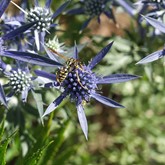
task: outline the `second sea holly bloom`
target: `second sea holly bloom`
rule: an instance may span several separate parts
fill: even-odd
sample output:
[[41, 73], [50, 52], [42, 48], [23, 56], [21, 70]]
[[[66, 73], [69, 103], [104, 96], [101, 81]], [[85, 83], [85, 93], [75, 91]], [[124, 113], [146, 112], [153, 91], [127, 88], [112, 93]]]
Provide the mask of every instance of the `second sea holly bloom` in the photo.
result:
[[114, 19], [112, 20], [115, 20], [112, 10], [108, 7], [106, 6], [108, 1], [106, 0], [80, 0], [80, 7], [72, 9], [67, 12], [67, 14], [83, 14], [88, 16], [88, 18], [84, 23], [82, 26], [81, 30], [82, 30], [87, 27], [88, 23], [95, 17], [97, 17], [99, 24], [100, 22], [100, 16], [103, 12], [107, 17]]
[[[9, 100], [12, 96], [16, 94], [21, 93], [22, 96], [21, 97], [23, 102], [26, 102], [28, 94], [28, 93], [32, 88], [33, 90], [33, 78], [29, 71], [28, 67], [11, 67], [11, 66], [6, 64], [2, 61], [0, 61], [0, 69], [1, 71], [5, 76], [8, 80], [9, 81], [5, 84], [3, 86], [4, 90], [6, 88], [10, 88], [10, 91], [6, 97], [6, 100]], [[0, 94], [3, 95], [3, 93]], [[5, 98], [5, 95], [4, 96]]]
[[118, 5], [124, 8], [130, 15], [134, 15], [135, 14], [135, 10], [132, 5], [132, 4], [127, 2], [123, 0], [118, 0], [114, 1], [110, 0], [80, 0], [80, 6], [76, 8], [74, 8], [68, 11], [67, 14], [82, 14], [88, 16], [88, 18], [84, 23], [81, 28], [81, 30], [85, 29], [91, 20], [95, 17], [97, 18], [99, 24], [100, 22], [100, 16], [101, 14], [105, 14], [107, 17], [111, 19], [116, 23], [115, 17], [113, 11], [113, 4]]
[[22, 61], [34, 64], [48, 66], [53, 66], [58, 65], [56, 66], [61, 66], [61, 64], [59, 62], [53, 61], [46, 57], [40, 56], [39, 55], [35, 53], [31, 53], [22, 51], [16, 51], [10, 50], [10, 47], [6, 46], [5, 43], [7, 41], [14, 40], [14, 36], [15, 38], [18, 34], [19, 35], [27, 30], [33, 26], [36, 22], [33, 22], [26, 24], [8, 33], [1, 36], [0, 37], [0, 56], [10, 57], [11, 58]]
[[54, 27], [57, 25], [53, 23], [54, 19], [61, 14], [64, 9], [68, 6], [69, 2], [70, 1], [67, 1], [63, 4], [53, 13], [50, 8], [50, 7], [52, 0], [47, 0], [44, 7], [41, 7], [38, 2], [38, 0], [35, 0], [35, 7], [30, 9], [30, 11], [26, 11], [13, 2], [12, 3], [20, 9], [26, 16], [27, 23], [28, 22], [36, 22], [32, 31], [33, 31], [35, 38], [35, 42], [38, 50], [40, 50], [41, 43], [44, 43], [44, 39], [46, 34], [45, 32], [49, 33], [49, 28]]
[[107, 84], [124, 82], [138, 78], [139, 77], [135, 75], [125, 74], [115, 74], [104, 76], [99, 76], [91, 70], [104, 58], [104, 57], [110, 49], [113, 43], [112, 41], [110, 44], [109, 44], [98, 53], [91, 61], [88, 65], [83, 64], [79, 59], [78, 56], [78, 52], [76, 46], [74, 52], [75, 52], [73, 57], [68, 59], [64, 65], [58, 69], [55, 75], [44, 71], [36, 70], [35, 72], [38, 76], [46, 78], [51, 80], [53, 82], [51, 82], [44, 84], [44, 87], [50, 87], [62, 89], [62, 91], [61, 95], [52, 102], [48, 107], [43, 115], [43, 117], [48, 114], [55, 110], [62, 101], [67, 97], [69, 97], [71, 101], [75, 103], [76, 105], [78, 118], [82, 129], [87, 140], [88, 136], [88, 127], [86, 117], [84, 111], [84, 105], [89, 102], [91, 98], [93, 98], [102, 103], [108, 106], [116, 108], [123, 108], [123, 106], [111, 99], [104, 96], [100, 95], [98, 88], [99, 83], [100, 84]]

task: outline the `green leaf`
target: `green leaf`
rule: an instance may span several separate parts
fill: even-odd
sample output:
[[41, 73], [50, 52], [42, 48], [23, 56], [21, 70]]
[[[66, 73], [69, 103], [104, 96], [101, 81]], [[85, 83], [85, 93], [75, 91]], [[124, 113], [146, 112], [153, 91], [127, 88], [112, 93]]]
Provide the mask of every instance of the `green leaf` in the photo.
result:
[[4, 125], [5, 119], [4, 117], [0, 125], [0, 141], [1, 141], [4, 131]]
[[17, 131], [15, 131], [15, 132], [4, 140], [0, 145], [0, 165], [5, 165], [6, 163], [5, 159], [7, 147], [9, 143], [10, 142], [12, 137], [16, 134]]
[[76, 152], [78, 147], [76, 146], [73, 147], [72, 145], [70, 148], [68, 148], [62, 152], [63, 153], [56, 158], [56, 164], [59, 165], [64, 165], [62, 164], [66, 163], [67, 159], [68, 161], [69, 159], [72, 155], [73, 157]]
[[41, 165], [45, 165], [45, 161], [46, 163], [47, 161], [52, 159], [53, 157], [53, 160], [59, 150], [61, 146], [65, 140], [66, 139], [65, 134], [65, 133], [67, 129], [69, 124], [69, 120], [66, 120], [63, 125], [60, 129], [58, 133], [57, 131], [57, 136], [52, 140], [54, 140], [52, 144], [48, 147], [44, 155], [42, 160]]
[[41, 148], [36, 150], [36, 152], [35, 150], [34, 153], [32, 149], [33, 154], [32, 152], [32, 155], [30, 155], [26, 158], [24, 159], [25, 161], [24, 160], [24, 165], [37, 165], [42, 155], [44, 150], [52, 143], [54, 142], [52, 141], [50, 141], [50, 142], [46, 144], [42, 147]]

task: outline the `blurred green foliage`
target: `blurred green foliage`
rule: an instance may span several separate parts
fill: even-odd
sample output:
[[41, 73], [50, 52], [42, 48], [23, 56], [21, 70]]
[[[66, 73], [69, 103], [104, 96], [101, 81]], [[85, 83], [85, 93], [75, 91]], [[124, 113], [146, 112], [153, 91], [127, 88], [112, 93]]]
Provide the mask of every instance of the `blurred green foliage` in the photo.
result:
[[[102, 88], [103, 94], [119, 102], [127, 108], [123, 109], [112, 109], [94, 101], [85, 107], [85, 112], [87, 116], [89, 127], [89, 140], [86, 141], [77, 120], [76, 107], [66, 99], [51, 115], [46, 117], [43, 125], [40, 119], [35, 102], [29, 96], [28, 104], [21, 106], [22, 103], [18, 103], [12, 104], [8, 110], [4, 111], [2, 107], [0, 114], [2, 120], [0, 128], [0, 165], [8, 164], [11, 165], [95, 165], [165, 165], [165, 123], [164, 119], [165, 111], [165, 72], [164, 59], [155, 62], [144, 66], [135, 65], [136, 62], [147, 55], [163, 46], [164, 41], [161, 37], [149, 38], [147, 36], [141, 39], [133, 19], [128, 17], [130, 24], [126, 26], [125, 30], [122, 29], [123, 35], [115, 35], [119, 29], [116, 26], [115, 33], [105, 37], [102, 33], [98, 33], [91, 28], [94, 28], [92, 24], [79, 35], [78, 30], [85, 19], [80, 16], [60, 16], [61, 28], [63, 32], [59, 31], [56, 32], [61, 42], [65, 42], [66, 46], [73, 46], [75, 41], [78, 43], [88, 42], [88, 44], [80, 53], [80, 58], [86, 63], [111, 41], [114, 40], [114, 44], [111, 50], [99, 65], [94, 70], [100, 75], [115, 73], [128, 73], [142, 76], [139, 80], [119, 84], [107, 85]], [[49, 89], [41, 91], [44, 102], [44, 111], [48, 104], [52, 102], [54, 98], [58, 96], [58, 91]], [[54, 10], [61, 4], [62, 0], [52, 3], [52, 9]], [[111, 27], [101, 24], [97, 27], [111, 30]], [[53, 37], [48, 35], [47, 37]]]

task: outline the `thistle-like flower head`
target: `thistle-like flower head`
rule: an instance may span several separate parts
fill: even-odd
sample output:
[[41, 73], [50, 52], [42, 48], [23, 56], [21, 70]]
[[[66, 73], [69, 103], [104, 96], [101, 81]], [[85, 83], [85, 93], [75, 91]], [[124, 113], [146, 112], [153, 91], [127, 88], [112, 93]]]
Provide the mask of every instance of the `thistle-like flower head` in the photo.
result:
[[10, 85], [13, 91], [17, 93], [18, 92], [20, 93], [25, 90], [31, 87], [32, 80], [30, 79], [32, 78], [31, 74], [27, 73], [29, 72], [24, 71], [19, 68], [16, 70], [11, 70], [9, 76], [8, 74], [9, 84]]
[[53, 24], [53, 20], [61, 14], [64, 9], [68, 6], [69, 2], [70, 1], [68, 1], [63, 4], [53, 13], [52, 13], [50, 8], [52, 0], [46, 0], [45, 5], [44, 7], [39, 6], [38, 0], [35, 0], [35, 7], [30, 9], [30, 11], [26, 11], [19, 6], [15, 3], [12, 1], [13, 4], [17, 7], [26, 15], [27, 21], [28, 22], [32, 23], [35, 22], [35, 23], [34, 27], [32, 31], [34, 32], [35, 37], [35, 41], [37, 49], [37, 50], [41, 50], [41, 43], [44, 43], [45, 33], [46, 32], [50, 33], [49, 32], [49, 28], [51, 27], [55, 27], [56, 25], [57, 24]]
[[96, 75], [86, 66], [82, 64], [81, 63], [80, 61], [72, 58], [70, 58], [62, 68], [59, 68], [56, 74], [56, 78], [61, 87], [64, 88], [65, 93], [70, 96], [71, 101], [82, 103], [83, 102], [89, 102], [90, 100], [90, 93], [95, 92], [96, 88], [97, 90], [96, 79]]
[[53, 87], [62, 89], [62, 94], [50, 104], [43, 115], [44, 116], [55, 110], [57, 106], [61, 103], [64, 98], [68, 96], [72, 102], [76, 103], [78, 117], [80, 124], [86, 138], [87, 140], [88, 128], [87, 121], [85, 115], [83, 107], [84, 103], [85, 103], [89, 102], [91, 98], [93, 98], [108, 106], [110, 106], [116, 108], [123, 108], [123, 106], [116, 102], [110, 99], [99, 94], [98, 91], [97, 85], [100, 84], [116, 83], [123, 82], [134, 79], [138, 78], [138, 76], [126, 74], [115, 74], [101, 77], [96, 75], [92, 70], [102, 59], [107, 53], [110, 49], [112, 45], [113, 42], [111, 42], [96, 55], [88, 65], [83, 64], [78, 58], [78, 52], [76, 46], [75, 48], [75, 52], [73, 58], [69, 58], [64, 65], [58, 69], [55, 75], [50, 73], [47, 73], [43, 71], [36, 70], [35, 73], [39, 76], [52, 80], [53, 82], [48, 83], [44, 84], [44, 87]]
[[[92, 19], [95, 17], [97, 17], [98, 23], [100, 23], [100, 16], [101, 14], [105, 14], [106, 16], [114, 21], [115, 24], [116, 22], [116, 20], [112, 9], [113, 7], [113, 1], [109, 0], [80, 0], [80, 6], [76, 8], [74, 8], [68, 11], [67, 14], [83, 14], [88, 16], [88, 18], [84, 23], [82, 26], [81, 30], [82, 30], [87, 27], [87, 26], [91, 20]], [[118, 0], [114, 3], [117, 4], [120, 6], [122, 6], [132, 17], [135, 13], [135, 9], [134, 9], [132, 4], [127, 2], [127, 1], [122, 0]]]
[[51, 40], [49, 39], [47, 43], [45, 45], [49, 48], [56, 51], [56, 52], [61, 53], [65, 53], [65, 44], [64, 43], [60, 43], [58, 37], [56, 36]]
[[99, 24], [100, 22], [100, 15], [103, 13], [108, 17], [113, 19], [114, 21], [114, 16], [111, 9], [110, 8], [106, 8], [107, 1], [105, 0], [80, 0], [80, 6], [79, 8], [75, 8], [68, 11], [67, 14], [83, 14], [88, 16], [89, 17], [84, 23], [82, 26], [81, 30], [82, 30], [87, 27], [87, 26], [91, 20], [92, 18], [97, 17]]
[[104, 11], [105, 7], [105, 2], [100, 0], [84, 0], [86, 1], [82, 1], [84, 2], [84, 6], [83, 6], [85, 14], [86, 14], [92, 17], [98, 16]]
[[[10, 90], [10, 92], [7, 96], [8, 99], [14, 95], [14, 94], [18, 94], [17, 93], [22, 95], [22, 101], [25, 102], [26, 102], [29, 90], [31, 90], [33, 87], [33, 78], [31, 74], [30, 73], [29, 69], [27, 67], [21, 68], [23, 67], [13, 67], [13, 68], [9, 65], [5, 64], [2, 60], [0, 64], [0, 69], [5, 76], [8, 80], [7, 84], [5, 84], [3, 85], [4, 89], [7, 88], [11, 89]], [[2, 93], [1, 94], [2, 96]]]
[[40, 7], [35, 7], [34, 9], [32, 8], [29, 12], [27, 16], [28, 23], [29, 22], [34, 22], [38, 21], [37, 22], [34, 26], [34, 29], [37, 29], [39, 31], [44, 31], [48, 30], [50, 26], [52, 23], [52, 15], [49, 9]]

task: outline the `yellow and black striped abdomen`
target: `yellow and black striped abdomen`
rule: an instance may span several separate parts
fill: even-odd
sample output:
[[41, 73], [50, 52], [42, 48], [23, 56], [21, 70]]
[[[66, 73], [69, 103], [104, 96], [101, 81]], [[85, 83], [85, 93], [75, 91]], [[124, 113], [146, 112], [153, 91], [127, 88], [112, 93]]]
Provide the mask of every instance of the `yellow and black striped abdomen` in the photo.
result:
[[75, 69], [81, 69], [81, 71], [83, 67], [80, 61], [76, 59], [72, 58], [71, 58], [66, 61], [66, 65], [61, 68], [57, 71], [56, 76], [57, 82], [61, 83], [60, 84], [64, 81], [67, 76], [69, 72], [71, 72]]
[[61, 68], [57, 71], [56, 76], [57, 82], [61, 83], [60, 84], [64, 81], [68, 74], [68, 68], [64, 66], [64, 67]]

